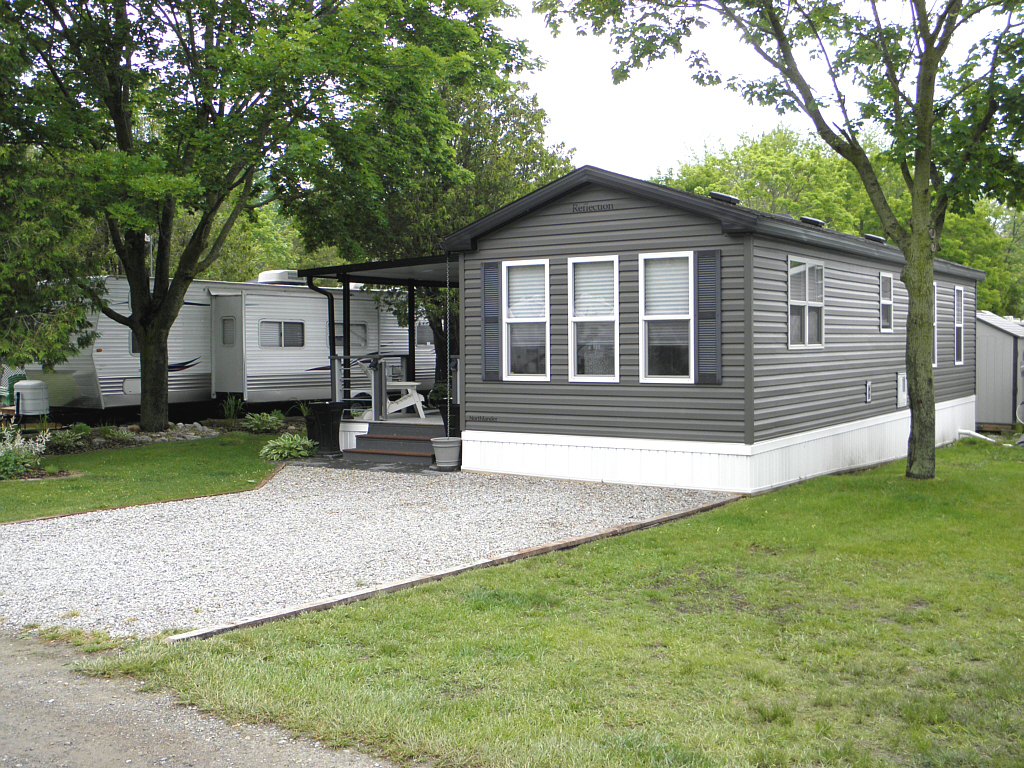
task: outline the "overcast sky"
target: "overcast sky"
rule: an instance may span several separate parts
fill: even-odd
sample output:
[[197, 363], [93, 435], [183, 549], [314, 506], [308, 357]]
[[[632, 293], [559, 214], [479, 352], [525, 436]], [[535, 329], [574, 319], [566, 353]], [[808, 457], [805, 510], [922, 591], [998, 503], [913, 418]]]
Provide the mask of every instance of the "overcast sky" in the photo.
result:
[[[643, 71], [634, 72], [628, 81], [613, 86], [610, 70], [617, 59], [608, 38], [579, 37], [567, 26], [556, 39], [546, 29], [542, 16], [530, 12], [531, 0], [513, 0], [522, 15], [501, 25], [508, 36], [527, 40], [531, 52], [548, 62], [543, 71], [521, 78], [529, 83], [549, 117], [547, 133], [550, 144], [561, 142], [577, 149], [573, 159], [576, 166], [591, 165], [643, 179], [653, 177], [658, 170], [671, 170], [708, 146], [716, 150], [720, 142], [731, 148], [742, 134], [759, 135], [784, 123], [804, 132], [808, 129], [798, 116], [780, 117], [774, 110], [750, 106], [742, 98], [722, 87], [701, 87], [692, 82], [683, 57], [666, 59]], [[724, 32], [705, 30], [713, 35], [712, 61], [743, 67], [748, 73], [764, 66], [750, 51], [730, 41]]]

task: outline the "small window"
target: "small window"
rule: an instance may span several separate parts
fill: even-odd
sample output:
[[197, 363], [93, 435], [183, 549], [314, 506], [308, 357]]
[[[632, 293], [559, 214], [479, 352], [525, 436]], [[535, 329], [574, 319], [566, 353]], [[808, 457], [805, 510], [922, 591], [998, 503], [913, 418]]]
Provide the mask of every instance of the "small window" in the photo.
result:
[[[367, 323], [350, 323], [351, 345], [352, 349], [361, 348], [365, 348], [367, 344]], [[340, 355], [344, 344], [344, 329], [342, 323], [335, 323], [335, 345]]]
[[964, 289], [961, 287], [955, 287], [954, 292], [954, 363], [957, 365], [964, 365]]
[[571, 322], [570, 381], [618, 381], [618, 302], [617, 257], [612, 257], [580, 258], [569, 259], [570, 317]]
[[504, 374], [506, 378], [539, 381], [549, 381], [549, 362], [548, 261], [535, 262], [504, 262], [503, 301], [502, 305], [504, 334]]
[[140, 345], [137, 337], [134, 331], [129, 330], [130, 344], [130, 354], [140, 354]]
[[881, 332], [893, 332], [893, 275], [880, 272], [879, 279], [879, 326]]
[[221, 346], [230, 347], [234, 346], [235, 340], [235, 317], [222, 317], [221, 327]]
[[260, 321], [259, 326], [259, 346], [266, 348], [293, 347], [304, 347], [304, 323], [297, 322]]
[[433, 331], [428, 322], [421, 322], [416, 325], [416, 344], [420, 346], [425, 346], [432, 345], [434, 341]]
[[823, 346], [824, 291], [823, 268], [822, 264], [799, 259], [789, 259], [789, 344], [791, 348]]
[[932, 368], [938, 368], [938, 301], [937, 297], [938, 291], [937, 283], [933, 283], [933, 355]]
[[640, 255], [641, 333], [641, 381], [693, 383], [693, 341], [692, 260], [690, 251], [658, 254], [644, 254]]

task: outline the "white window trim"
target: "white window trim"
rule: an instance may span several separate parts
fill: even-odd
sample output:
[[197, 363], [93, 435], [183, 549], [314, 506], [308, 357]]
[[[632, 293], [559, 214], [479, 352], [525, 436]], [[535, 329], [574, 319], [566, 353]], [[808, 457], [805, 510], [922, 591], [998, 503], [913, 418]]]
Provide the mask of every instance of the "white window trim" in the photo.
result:
[[[502, 366], [502, 379], [508, 381], [550, 381], [551, 363], [551, 348], [550, 335], [551, 331], [550, 312], [550, 265], [548, 259], [502, 261], [501, 300]], [[508, 271], [511, 267], [543, 265], [545, 290], [543, 305], [544, 317], [518, 318], [507, 317], [508, 299]], [[545, 356], [546, 370], [544, 374], [512, 374], [509, 370], [511, 359], [509, 343], [510, 339], [509, 326], [516, 323], [536, 323], [544, 321], [545, 327]]]
[[938, 368], [939, 352], [938, 335], [938, 283], [933, 281], [933, 353], [932, 368]]
[[[695, 259], [693, 251], [640, 253], [638, 259], [639, 281], [640, 347], [640, 382], [657, 384], [674, 383], [691, 384], [695, 382], [696, 349], [695, 326]], [[647, 315], [645, 311], [645, 271], [644, 264], [648, 259], [669, 258], [684, 258], [688, 258], [689, 272], [688, 310], [686, 314], [660, 315]], [[685, 377], [667, 376], [648, 376], [647, 371], [648, 359], [647, 320], [689, 320], [689, 367], [690, 375]]]
[[[260, 319], [257, 323], [257, 346], [262, 349], [291, 350], [298, 350], [305, 349], [306, 345], [306, 340], [305, 321], [297, 320], [280, 320], [265, 318], [267, 319]], [[269, 346], [263, 345], [260, 341], [260, 326], [264, 323], [275, 323], [281, 326], [281, 345]], [[303, 345], [284, 345], [284, 329], [283, 327], [285, 323], [295, 323], [303, 326]]]
[[[569, 323], [570, 327], [569, 358], [569, 381], [576, 382], [617, 383], [619, 379], [619, 356], [620, 352], [619, 329], [619, 268], [617, 254], [608, 256], [572, 257], [568, 260]], [[577, 263], [611, 262], [613, 273], [613, 309], [609, 315], [588, 315], [576, 319], [575, 312], [574, 268]], [[613, 322], [614, 360], [613, 374], [601, 376], [576, 374], [576, 324], [588, 322]]]
[[[964, 288], [960, 286], [954, 286], [954, 309], [953, 313], [954, 323], [954, 365], [961, 366], [965, 364], [965, 349], [966, 343], [964, 327], [965, 314], [964, 311]], [[960, 344], [958, 349], [956, 339], [958, 328], [960, 332]], [[957, 320], [957, 312], [958, 308], [960, 319], [958, 324]]]
[[[882, 333], [893, 333], [895, 325], [895, 313], [894, 309], [895, 289], [895, 279], [891, 273], [879, 273], [879, 331]], [[890, 319], [891, 325], [887, 329], [883, 325], [884, 309], [885, 305], [890, 307]], [[889, 299], [885, 301], [884, 296], [883, 285], [886, 279], [889, 281]]]
[[[789, 255], [786, 259], [787, 331], [787, 345], [789, 349], [798, 350], [810, 349], [814, 350], [823, 349], [825, 345], [825, 265], [823, 261], [807, 257]], [[821, 342], [816, 344], [804, 343], [794, 344], [792, 340], [791, 327], [791, 309], [793, 305], [791, 290], [790, 270], [792, 261], [799, 261], [807, 268], [819, 266], [822, 270], [822, 302], [812, 302], [805, 299], [799, 306], [808, 307], [821, 307], [822, 311], [821, 334]], [[807, 339], [808, 324], [807, 319], [809, 313], [805, 312], [804, 333], [804, 338]], [[805, 298], [807, 282], [805, 279]]]

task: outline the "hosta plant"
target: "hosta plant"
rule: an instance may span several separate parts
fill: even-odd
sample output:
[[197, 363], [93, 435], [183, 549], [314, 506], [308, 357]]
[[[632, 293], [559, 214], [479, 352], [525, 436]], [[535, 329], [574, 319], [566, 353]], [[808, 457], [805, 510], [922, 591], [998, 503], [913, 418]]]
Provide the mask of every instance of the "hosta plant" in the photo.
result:
[[270, 440], [260, 451], [260, 457], [268, 461], [282, 461], [305, 458], [315, 454], [318, 443], [298, 434], [286, 433]]

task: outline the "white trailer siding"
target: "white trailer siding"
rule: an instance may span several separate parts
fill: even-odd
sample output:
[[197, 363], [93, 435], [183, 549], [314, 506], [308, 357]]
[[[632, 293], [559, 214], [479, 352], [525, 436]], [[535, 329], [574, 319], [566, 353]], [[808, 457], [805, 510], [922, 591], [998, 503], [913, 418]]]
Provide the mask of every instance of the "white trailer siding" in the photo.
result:
[[976, 419], [978, 425], [998, 427], [1008, 427], [1015, 424], [1017, 410], [1024, 397], [1024, 324], [998, 316], [990, 312], [982, 311], [977, 314], [977, 349], [976, 390], [977, 394]]
[[[293, 400], [324, 400], [330, 398], [328, 299], [302, 285], [194, 281], [169, 336], [169, 401], [173, 403], [206, 401], [221, 394], [234, 393], [253, 403]], [[38, 365], [25, 366], [28, 378], [47, 382], [51, 407], [105, 408], [140, 405], [140, 354], [133, 350], [131, 330], [98, 312], [92, 319], [98, 334], [94, 344], [48, 374]], [[352, 354], [407, 353], [407, 329], [399, 328], [393, 314], [377, 309], [372, 292], [351, 291]], [[107, 300], [112, 309], [123, 314], [130, 313], [128, 283], [123, 277], [108, 277]], [[427, 390], [433, 382], [433, 345], [417, 346], [417, 378]], [[302, 346], [270, 345], [268, 334], [260, 344], [260, 324], [269, 332], [276, 323], [294, 343], [297, 324], [301, 324]], [[370, 381], [359, 367], [352, 367], [352, 396], [370, 393]], [[342, 341], [342, 291], [330, 291], [335, 295], [336, 327], [339, 355]], [[233, 318], [234, 345], [224, 346], [224, 317]]]

